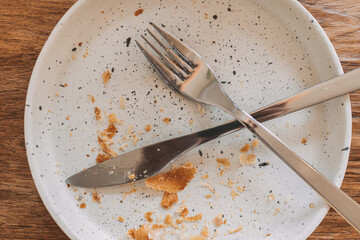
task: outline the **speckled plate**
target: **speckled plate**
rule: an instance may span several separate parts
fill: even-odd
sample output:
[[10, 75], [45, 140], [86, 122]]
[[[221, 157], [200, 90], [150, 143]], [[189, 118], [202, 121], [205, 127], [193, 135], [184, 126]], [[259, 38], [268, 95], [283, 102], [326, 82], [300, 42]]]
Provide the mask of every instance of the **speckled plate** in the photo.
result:
[[[164, 235], [164, 239], [186, 239], [198, 234], [207, 222], [211, 237], [218, 229], [215, 239], [306, 239], [326, 215], [328, 207], [319, 196], [262, 144], [252, 150], [258, 160], [254, 166], [241, 166], [239, 162], [239, 149], [253, 138], [247, 129], [208, 143], [182, 157], [176, 164], [191, 162], [197, 167], [197, 174], [186, 189], [179, 193], [179, 202], [169, 211], [159, 207], [162, 194], [145, 188], [143, 180], [132, 185], [110, 187], [97, 190], [101, 198], [101, 204], [92, 200], [93, 189], [69, 189], [65, 183], [67, 177], [83, 169], [94, 165], [98, 151], [97, 134], [107, 126], [106, 119], [99, 123], [94, 116], [94, 106], [99, 107], [103, 113], [114, 113], [125, 123], [119, 127], [112, 148], [121, 154], [120, 146], [126, 151], [152, 143], [207, 128], [227, 121], [232, 118], [217, 109], [205, 106], [203, 115], [199, 113], [198, 105], [184, 98], [167, 87], [151, 68], [133, 42], [147, 29], [149, 21], [160, 24], [190, 45], [211, 65], [229, 96], [245, 110], [251, 111], [342, 73], [341, 66], [332, 45], [315, 19], [296, 0], [214, 1], [185, 0], [148, 1], [109, 0], [108, 1], [80, 0], [67, 12], [54, 29], [39, 56], [31, 78], [26, 102], [25, 121], [25, 133], [28, 158], [32, 174], [41, 198], [52, 216], [68, 236], [74, 239], [125, 239], [128, 230], [145, 223], [144, 212], [153, 211], [154, 222], [169, 213], [176, 219], [175, 211], [183, 202], [190, 209], [189, 217], [202, 212], [203, 220], [185, 225]], [[338, 186], [342, 183], [346, 167], [351, 137], [351, 117], [349, 98], [345, 96], [320, 105], [265, 123], [268, 127]], [[232, 166], [220, 176], [216, 158], [228, 158]], [[140, 138], [136, 145], [131, 141], [123, 142], [130, 126]], [[227, 220], [223, 226], [216, 228], [210, 222], [221, 212]], [[214, 186], [220, 197], [205, 198], [212, 193], [200, 183], [205, 182]], [[113, 73], [108, 84], [103, 84], [102, 75], [107, 69]], [[241, 231], [229, 235], [228, 229], [235, 229], [242, 225]], [[126, 109], [120, 109], [120, 97], [125, 99]], [[143, 131], [146, 124], [152, 124], [151, 132]], [[172, 119], [168, 125], [161, 120], [167, 117]], [[135, 16], [134, 11], [144, 9], [141, 15]], [[235, 182], [233, 187], [226, 186], [229, 180]], [[90, 102], [89, 95], [95, 96], [95, 103]], [[237, 195], [234, 200], [230, 194], [233, 189]], [[264, 162], [271, 163], [265, 167], [258, 166]], [[124, 222], [117, 221], [118, 216], [124, 217]], [[80, 203], [85, 203], [87, 207], [80, 209]], [[307, 144], [301, 144], [303, 137], [307, 140]], [[210, 175], [207, 179], [201, 179], [204, 174]], [[156, 240], [165, 232], [159, 231]], [[127, 194], [135, 188], [135, 193]]]

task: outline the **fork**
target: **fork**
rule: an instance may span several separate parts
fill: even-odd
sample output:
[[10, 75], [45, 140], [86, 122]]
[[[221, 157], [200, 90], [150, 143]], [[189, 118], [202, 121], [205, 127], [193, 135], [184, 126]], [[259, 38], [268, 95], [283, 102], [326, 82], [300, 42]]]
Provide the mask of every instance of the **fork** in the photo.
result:
[[153, 33], [148, 28], [147, 30], [150, 35], [162, 48], [168, 55], [168, 56], [163, 53], [157, 48], [143, 35], [141, 36], [153, 50], [162, 58], [166, 65], [148, 51], [137, 41], [136, 42], [141, 51], [159, 74], [169, 86], [191, 99], [196, 101], [217, 107], [230, 114], [244, 126], [252, 132], [281, 159], [306, 182], [323, 197], [326, 202], [331, 206], [351, 224], [356, 230], [360, 232], [360, 205], [332, 183], [293, 151], [283, 142], [249, 114], [237, 106], [226, 94], [221, 87], [214, 73], [207, 63], [201, 58], [199, 54], [176, 38], [171, 34], [153, 23], [150, 23], [154, 28], [168, 43], [171, 47], [168, 47]]

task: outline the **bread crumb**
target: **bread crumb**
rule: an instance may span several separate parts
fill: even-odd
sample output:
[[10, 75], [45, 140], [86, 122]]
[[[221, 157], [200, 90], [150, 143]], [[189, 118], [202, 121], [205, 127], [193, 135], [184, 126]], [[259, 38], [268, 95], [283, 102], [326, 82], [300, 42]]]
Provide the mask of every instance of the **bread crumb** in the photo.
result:
[[202, 236], [193, 236], [189, 239], [192, 240], [206, 240], [206, 238]]
[[200, 178], [204, 179], [207, 179], [209, 177], [207, 173], [206, 175], [204, 175]]
[[253, 146], [251, 147], [255, 147], [254, 148], [258, 146], [259, 141], [256, 139], [253, 140], [251, 145]]
[[273, 201], [275, 198], [273, 194], [269, 194], [268, 196], [268, 200], [271, 201]]
[[161, 201], [161, 205], [164, 209], [168, 209], [169, 208], [173, 205], [178, 201], [178, 198], [177, 193], [172, 193], [164, 192], [163, 197]]
[[135, 180], [136, 177], [134, 173], [130, 174], [129, 174], [128, 178], [131, 180]]
[[117, 220], [121, 222], [124, 222], [125, 220], [123, 217], [119, 216], [118, 216]]
[[104, 84], [107, 84], [109, 81], [111, 77], [111, 72], [108, 70], [106, 70], [102, 75], [102, 79]]
[[94, 111], [95, 113], [96, 120], [101, 121], [102, 120], [101, 111], [98, 107], [95, 107]]
[[232, 189], [230, 193], [230, 197], [231, 195], [233, 200], [238, 196], [240, 195], [237, 193]]
[[240, 162], [241, 164], [246, 166], [250, 166], [254, 165], [254, 164], [256, 160], [256, 156], [254, 154], [250, 154], [246, 156], [245, 154], [240, 154]]
[[135, 11], [134, 14], [136, 16], [138, 16], [143, 13], [144, 9], [139, 9]]
[[193, 120], [189, 120], [189, 125], [192, 125], [194, 121]]
[[171, 119], [169, 118], [164, 118], [162, 121], [166, 123], [168, 125], [170, 123]]
[[96, 163], [98, 164], [106, 161], [107, 160], [108, 160], [112, 157], [108, 156], [110, 155], [104, 154], [99, 153], [97, 157], [96, 158]]
[[217, 227], [221, 226], [223, 224], [223, 220], [222, 217], [223, 219], [223, 214], [218, 214], [213, 220], [213, 224]]
[[204, 19], [208, 19], [208, 14], [206, 13], [204, 13]]
[[309, 206], [310, 208], [314, 208], [315, 206], [315, 204], [314, 203], [310, 203]]
[[147, 222], [153, 222], [153, 218], [151, 217], [153, 213], [154, 212], [148, 212], [144, 214], [144, 216]]
[[117, 153], [112, 150], [105, 142], [101, 142], [101, 144], [100, 144], [102, 149], [104, 152], [105, 153], [113, 157], [117, 156]]
[[185, 217], [184, 220], [188, 222], [198, 221], [202, 219], [202, 214], [201, 213], [194, 216], [190, 217]]
[[108, 120], [109, 124], [114, 124], [119, 122], [121, 120], [117, 119], [117, 118], [115, 113], [112, 113], [108, 115]]
[[[102, 132], [101, 131], [100, 136], [104, 137], [105, 139], [106, 140], [111, 139], [115, 136], [117, 129], [114, 124], [110, 123], [106, 129]], [[103, 140], [100, 141], [103, 142]], [[99, 142], [99, 139], [98, 140]]]
[[89, 96], [89, 100], [93, 103], [95, 102], [95, 98], [91, 93]]
[[213, 187], [209, 184], [204, 182], [200, 182], [200, 185], [207, 188], [218, 198], [220, 197], [218, 193], [215, 191], [214, 187]]
[[185, 217], [187, 216], [189, 212], [186, 206], [184, 204], [183, 206], [176, 210], [176, 212], [180, 214], [180, 216], [184, 218]]
[[240, 226], [236, 229], [232, 229], [234, 230], [230, 229], [229, 228], [228, 233], [231, 234], [238, 232], [242, 230], [242, 225], [238, 225]]
[[307, 142], [308, 141], [304, 138], [302, 138], [301, 142], [302, 144], [306, 144]]
[[227, 185], [230, 189], [231, 188], [234, 186], [234, 183], [230, 178], [227, 183]]
[[206, 225], [205, 224], [201, 232], [201, 236], [205, 237], [209, 237], [209, 231]]
[[247, 143], [239, 150], [243, 153], [245, 153], [249, 151], [250, 149], [250, 145], [251, 144]]
[[184, 189], [194, 176], [196, 172], [196, 169], [191, 162], [186, 164], [180, 167], [173, 169], [167, 173], [159, 174], [155, 176], [148, 178], [147, 178], [145, 183], [147, 187], [151, 188], [158, 191], [163, 191], [171, 193], [175, 193], [180, 191]]
[[69, 115], [67, 115], [65, 119], [68, 120], [70, 119]]
[[119, 99], [120, 105], [120, 109], [125, 109], [126, 105], [125, 106], [125, 101], [124, 97], [120, 97], [120, 101]]
[[237, 190], [240, 192], [244, 192], [245, 191], [245, 187], [244, 185], [242, 189], [240, 186], [237, 186]]
[[147, 124], [144, 128], [146, 132], [147, 132], [151, 131], [152, 127], [150, 124]]
[[92, 197], [93, 201], [98, 202], [100, 204], [101, 203], [101, 199], [97, 192], [98, 191], [94, 191], [92, 194]]
[[134, 188], [132, 188], [129, 192], [125, 192], [123, 193], [123, 197], [125, 200], [127, 196], [133, 193], [137, 192], [138, 191]]
[[55, 96], [58, 97], [61, 95], [59, 93], [55, 93]]
[[197, 105], [198, 109], [198, 111], [202, 116], [205, 112], [204, 105], [197, 104], [199, 105]]
[[205, 198], [208, 199], [214, 197], [211, 195], [206, 195]]
[[79, 209], [82, 209], [86, 208], [86, 204], [85, 203], [81, 203], [79, 207], [81, 208]]
[[229, 168], [231, 164], [228, 159], [224, 158], [218, 158], [216, 159], [217, 163], [223, 165], [226, 169], [230, 169]]
[[272, 235], [270, 233], [265, 236], [266, 237], [268, 237]]
[[147, 223], [143, 225], [138, 229], [136, 231], [135, 229], [131, 229], [129, 230], [127, 235], [132, 239], [139, 240], [150, 240], [149, 235], [150, 231], [148, 223]]
[[276, 208], [273, 214], [273, 216], [275, 216], [280, 212], [280, 208]]
[[72, 60], [76, 60], [76, 57], [73, 53], [71, 56]]

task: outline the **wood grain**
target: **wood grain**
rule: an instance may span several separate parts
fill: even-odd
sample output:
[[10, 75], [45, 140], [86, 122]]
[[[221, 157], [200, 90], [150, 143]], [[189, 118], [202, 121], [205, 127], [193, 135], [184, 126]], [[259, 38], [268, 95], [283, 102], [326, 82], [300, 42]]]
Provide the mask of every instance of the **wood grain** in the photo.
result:
[[[0, 184], [0, 239], [68, 239], [51, 217], [44, 206], [35, 188], [28, 165], [25, 151], [23, 121], [26, 92], [31, 73], [37, 57], [50, 32], [62, 16], [76, 0], [42, 0], [38, 1], [22, 0], [2, 0], [0, 10]], [[302, 5], [311, 12], [327, 33], [339, 56], [345, 72], [360, 67], [360, 0], [301, 0]], [[353, 135], [349, 163], [342, 189], [360, 203], [360, 91], [351, 95], [353, 122]], [[331, 210], [309, 239], [360, 239], [360, 235], [350, 227], [335, 211]]]

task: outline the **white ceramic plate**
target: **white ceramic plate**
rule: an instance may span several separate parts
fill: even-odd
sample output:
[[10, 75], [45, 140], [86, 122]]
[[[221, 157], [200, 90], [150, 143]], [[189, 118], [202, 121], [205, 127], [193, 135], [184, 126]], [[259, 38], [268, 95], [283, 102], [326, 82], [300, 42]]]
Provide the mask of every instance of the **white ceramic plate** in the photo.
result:
[[[223, 83], [223, 87], [233, 100], [247, 111], [251, 111], [342, 73], [341, 66], [330, 42], [314, 18], [297, 1], [201, 1], [197, 0], [177, 1], [162, 1], [150, 0], [145, 3], [125, 0], [110, 0], [106, 1], [86, 0], [76, 3], [65, 15], [54, 29], [40, 54], [31, 78], [26, 102], [25, 123], [26, 146], [31, 171], [39, 193], [51, 215], [68, 236], [74, 239], [125, 239], [128, 230], [145, 223], [144, 212], [154, 211], [154, 219], [169, 213], [175, 217], [174, 212], [184, 200], [191, 214], [203, 213], [203, 220], [195, 224], [188, 222], [186, 233], [167, 234], [164, 239], [177, 239], [179, 234], [186, 239], [199, 234], [206, 220], [212, 237], [214, 230], [211, 220], [221, 212], [227, 220], [226, 224], [218, 228], [217, 239], [293, 239], [306, 239], [319, 224], [329, 209], [316, 193], [312, 190], [262, 144], [253, 151], [259, 161], [252, 167], [239, 165], [239, 149], [253, 137], [245, 130], [208, 143], [182, 157], [177, 163], [193, 162], [197, 168], [196, 176], [185, 190], [179, 193], [179, 202], [169, 211], [160, 208], [161, 193], [144, 188], [144, 181], [130, 186], [120, 186], [98, 189], [101, 199], [101, 204], [94, 202], [91, 195], [93, 189], [69, 189], [64, 181], [69, 176], [94, 164], [98, 151], [97, 132], [106, 128], [106, 121], [101, 122], [95, 121], [94, 110], [95, 105], [107, 113], [116, 113], [117, 117], [125, 122], [118, 130], [113, 147], [119, 154], [119, 140], [126, 135], [130, 124], [135, 132], [144, 132], [136, 146], [130, 140], [126, 151], [152, 143], [210, 127], [232, 119], [219, 110], [205, 106], [203, 115], [199, 114], [197, 105], [169, 89], [151, 68], [133, 42], [148, 28], [150, 20], [161, 25], [198, 51], [210, 65]], [[350, 99], [346, 96], [266, 123], [269, 128], [284, 140], [309, 162], [338, 186], [344, 177], [349, 151], [341, 150], [350, 146], [351, 133]], [[231, 189], [221, 184], [230, 179], [246, 190], [233, 200], [230, 194]], [[231, 168], [220, 178], [216, 160], [219, 156], [231, 160]], [[221, 197], [206, 199], [209, 190], [200, 186], [202, 181], [212, 184]], [[113, 71], [110, 81], [105, 87], [102, 81], [102, 73], [108, 69]], [[228, 234], [228, 229], [236, 229], [240, 223], [244, 229], [234, 234]], [[126, 109], [120, 109], [119, 97], [126, 98]], [[134, 187], [138, 190], [125, 199], [123, 194]], [[153, 124], [153, 130], [146, 134], [143, 127], [147, 124]], [[134, 12], [140, 8], [145, 10], [141, 15], [135, 17]], [[166, 117], [172, 118], [168, 126], [161, 120]], [[270, 166], [258, 167], [261, 162], [269, 162]], [[116, 220], [119, 215], [126, 219], [123, 223]], [[94, 105], [89, 99], [89, 93], [95, 97]], [[275, 198], [272, 202], [267, 198], [271, 192]], [[80, 209], [79, 205], [85, 201], [87, 208]], [[200, 176], [209, 174], [209, 179], [203, 180]], [[303, 138], [307, 139], [306, 145], [300, 143]], [[204, 156], [199, 155], [199, 148]], [[310, 208], [311, 202], [316, 207]]]

